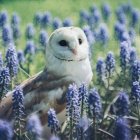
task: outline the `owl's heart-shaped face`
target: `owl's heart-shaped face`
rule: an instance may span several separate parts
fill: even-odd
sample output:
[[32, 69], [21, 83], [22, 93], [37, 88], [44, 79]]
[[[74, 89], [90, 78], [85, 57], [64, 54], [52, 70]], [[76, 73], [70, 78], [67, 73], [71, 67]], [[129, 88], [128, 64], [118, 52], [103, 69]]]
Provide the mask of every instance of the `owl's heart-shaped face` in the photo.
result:
[[53, 33], [52, 34], [49, 40], [48, 45], [48, 46], [52, 54], [58, 59], [68, 61], [80, 61], [86, 59], [88, 56], [88, 52], [89, 50], [87, 41], [86, 37], [84, 33], [81, 28], [75, 27], [63, 27], [59, 29], [58, 29]]

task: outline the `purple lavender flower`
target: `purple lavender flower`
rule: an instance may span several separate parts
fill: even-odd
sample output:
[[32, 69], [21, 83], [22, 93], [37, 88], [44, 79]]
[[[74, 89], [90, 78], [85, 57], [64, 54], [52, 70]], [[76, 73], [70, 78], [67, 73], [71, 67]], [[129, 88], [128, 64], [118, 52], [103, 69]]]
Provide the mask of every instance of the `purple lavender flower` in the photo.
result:
[[84, 111], [88, 112], [88, 92], [87, 85], [84, 83], [82, 83], [79, 88], [79, 94], [78, 92], [79, 96], [79, 100], [81, 103], [80, 102], [81, 110], [81, 116], [83, 116]]
[[109, 39], [109, 34], [107, 26], [105, 24], [101, 24], [99, 27], [98, 35], [96, 36], [98, 36], [97, 39], [103, 44], [105, 44]]
[[0, 139], [3, 140], [12, 140], [13, 135], [13, 131], [10, 123], [6, 121], [2, 120], [0, 120]]
[[131, 69], [132, 81], [139, 81], [140, 79], [140, 61], [136, 60], [132, 66], [131, 65]]
[[54, 135], [49, 139], [52, 140], [60, 140], [60, 138]]
[[129, 49], [130, 51], [129, 47], [129, 43], [125, 41], [121, 43], [120, 46], [120, 65], [122, 69], [122, 71], [126, 71], [126, 70], [129, 65], [130, 57], [130, 53]]
[[80, 24], [85, 23], [87, 23], [89, 19], [89, 12], [85, 10], [81, 10], [80, 13]]
[[106, 66], [107, 77], [110, 77], [113, 73], [115, 69], [115, 61], [114, 54], [112, 52], [108, 52], [105, 62]]
[[130, 60], [129, 61], [131, 67], [137, 59], [137, 55], [136, 50], [134, 47], [131, 47], [130, 50]]
[[21, 33], [20, 30], [19, 26], [14, 26], [12, 29], [13, 36], [14, 40], [18, 40], [16, 39], [20, 38]]
[[27, 39], [32, 39], [33, 38], [35, 33], [35, 28], [34, 30], [33, 23], [32, 25], [31, 23], [27, 25], [26, 29], [26, 33], [25, 34]]
[[126, 26], [125, 25], [118, 22], [117, 22], [114, 27], [115, 34], [116, 40], [117, 38], [120, 42], [122, 40], [122, 36], [123, 32], [127, 31], [126, 30]]
[[127, 21], [126, 16], [123, 12], [121, 13], [117, 16], [118, 21], [122, 24], [126, 24]]
[[0, 72], [3, 66], [3, 60], [1, 52], [0, 53]]
[[48, 40], [48, 35], [46, 31], [45, 30], [41, 30], [39, 37], [39, 42], [41, 46], [45, 48], [47, 44]]
[[41, 24], [44, 29], [46, 27], [50, 24], [51, 20], [51, 13], [47, 11], [47, 12], [44, 13], [42, 17]]
[[0, 72], [0, 100], [2, 97], [4, 92], [5, 94], [8, 90], [8, 88], [10, 84], [10, 78], [9, 69], [4, 67], [3, 67]]
[[92, 5], [90, 8], [90, 12], [93, 13], [97, 10], [98, 10], [97, 6], [96, 5]]
[[80, 112], [79, 99], [78, 90], [76, 84], [71, 84], [70, 86], [69, 84], [68, 90], [66, 96], [66, 104], [67, 102], [66, 107], [66, 116], [69, 117], [70, 121], [71, 121], [72, 125], [75, 124], [77, 124], [80, 117]]
[[134, 29], [135, 28], [130, 28], [128, 32], [130, 39], [131, 42], [134, 43], [136, 35], [136, 33]]
[[14, 91], [12, 96], [13, 106], [13, 111], [15, 118], [15, 120], [20, 120], [24, 115], [24, 107], [23, 103], [24, 99], [23, 92], [22, 88], [19, 86], [17, 86]]
[[119, 117], [119, 119], [118, 117], [115, 123], [115, 126], [114, 135], [115, 136], [114, 140], [131, 140], [130, 131], [130, 129], [128, 125], [128, 121], [124, 118], [123, 117]]
[[0, 27], [2, 27], [7, 23], [8, 17], [7, 11], [1, 11], [0, 14]]
[[90, 15], [88, 23], [90, 24], [88, 25], [94, 26], [92, 25], [97, 25], [97, 22], [98, 24], [101, 18], [101, 15], [99, 10], [97, 9], [99, 8], [95, 8], [95, 9], [91, 11], [91, 15]]
[[90, 124], [90, 122], [87, 116], [82, 116], [84, 117], [80, 118], [78, 125], [78, 127], [83, 129], [83, 131], [86, 131], [88, 128]]
[[24, 54], [27, 55], [27, 54], [32, 55], [35, 53], [35, 46], [33, 41], [27, 41], [25, 51], [24, 49]]
[[94, 44], [95, 40], [94, 34], [92, 32], [89, 26], [87, 25], [83, 27], [83, 30], [87, 38], [89, 45], [92, 46]]
[[131, 3], [125, 3], [121, 5], [122, 9], [124, 13], [128, 14], [132, 11], [132, 7]]
[[133, 9], [131, 15], [132, 13], [131, 17], [132, 15], [131, 19], [131, 23], [130, 23], [132, 27], [134, 27], [138, 24], [140, 16], [139, 11], [138, 9]]
[[94, 88], [90, 90], [89, 93], [89, 99], [88, 100], [89, 106], [91, 117], [96, 117], [94, 118], [99, 119], [101, 115], [102, 107], [100, 96], [98, 92], [95, 88]]
[[43, 128], [40, 121], [38, 116], [36, 115], [38, 114], [34, 114], [30, 116], [27, 122], [27, 124], [26, 128], [29, 134], [30, 133], [32, 135], [32, 139], [37, 140], [41, 137], [43, 129]]
[[140, 102], [140, 83], [138, 81], [134, 81], [136, 82], [133, 82], [131, 90], [131, 98], [134, 104], [139, 104]]
[[13, 77], [17, 75], [18, 73], [18, 65], [17, 54], [15, 48], [16, 47], [12, 45], [12, 44], [10, 44], [8, 49], [6, 53], [6, 60], [7, 66], [9, 69], [9, 70], [11, 77]]
[[59, 126], [59, 122], [56, 116], [55, 110], [51, 108], [50, 108], [48, 112], [48, 127], [52, 128], [51, 129], [51, 133], [56, 134], [57, 134], [58, 130], [59, 132], [60, 127]]
[[4, 46], [6, 46], [13, 42], [13, 41], [12, 31], [10, 27], [11, 26], [5, 25], [2, 30], [2, 38]]
[[129, 114], [129, 104], [130, 104], [128, 95], [124, 92], [120, 92], [117, 99], [115, 103], [116, 111], [116, 115], [119, 116], [124, 116]]
[[58, 18], [54, 18], [52, 25], [54, 30], [60, 28], [62, 25], [62, 23], [60, 19]]
[[100, 82], [104, 80], [105, 76], [105, 66], [106, 68], [105, 63], [102, 58], [99, 58], [96, 65], [96, 69], [97, 77]]
[[117, 7], [116, 11], [115, 11], [117, 18], [122, 14], [124, 14], [124, 12], [122, 6], [118, 6], [120, 7]]
[[17, 58], [19, 63], [21, 63], [25, 61], [25, 59], [24, 54], [22, 50], [19, 50], [17, 53]]
[[106, 4], [103, 4], [101, 8], [103, 17], [105, 21], [106, 19], [106, 22], [109, 18], [111, 14], [111, 9], [109, 4], [105, 3]]
[[23, 124], [24, 116], [25, 115], [24, 112], [24, 106], [23, 104], [24, 100], [23, 91], [21, 87], [19, 86], [17, 86], [14, 90], [12, 96], [12, 105], [13, 113], [12, 111], [14, 118], [14, 131], [16, 136], [21, 137], [21, 130], [22, 130], [24, 126], [21, 124]]
[[42, 13], [38, 12], [34, 15], [34, 24], [37, 26], [41, 24], [42, 18]]
[[69, 18], [65, 18], [67, 19], [64, 19], [63, 24], [64, 27], [68, 27], [73, 25], [73, 21]]
[[129, 34], [127, 31], [124, 31], [122, 34], [122, 36], [120, 40], [121, 42], [125, 41], [129, 42], [130, 45], [131, 43], [131, 42]]
[[20, 20], [20, 18], [17, 13], [13, 13], [11, 20], [11, 24], [12, 28], [16, 26], [19, 26]]

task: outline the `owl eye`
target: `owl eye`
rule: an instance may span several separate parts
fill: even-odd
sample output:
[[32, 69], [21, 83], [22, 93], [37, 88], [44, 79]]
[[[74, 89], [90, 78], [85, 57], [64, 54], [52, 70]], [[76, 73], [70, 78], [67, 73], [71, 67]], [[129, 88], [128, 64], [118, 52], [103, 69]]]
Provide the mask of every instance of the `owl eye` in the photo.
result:
[[68, 46], [68, 42], [65, 40], [61, 40], [58, 42], [60, 46]]
[[78, 41], [81, 46], [82, 43], [82, 39], [80, 38], [79, 37]]

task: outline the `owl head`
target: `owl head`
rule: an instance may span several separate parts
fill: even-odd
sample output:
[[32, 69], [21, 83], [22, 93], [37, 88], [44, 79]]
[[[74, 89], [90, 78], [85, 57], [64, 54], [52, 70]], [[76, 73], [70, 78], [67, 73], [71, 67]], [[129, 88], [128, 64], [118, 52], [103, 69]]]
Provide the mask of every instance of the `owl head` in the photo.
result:
[[81, 29], [77, 27], [63, 27], [54, 31], [51, 35], [49, 39], [48, 44], [46, 50], [47, 60], [48, 58], [48, 52], [50, 53], [56, 58], [63, 61], [79, 61], [88, 57], [88, 52], [89, 48], [87, 41], [87, 39], [82, 29]]

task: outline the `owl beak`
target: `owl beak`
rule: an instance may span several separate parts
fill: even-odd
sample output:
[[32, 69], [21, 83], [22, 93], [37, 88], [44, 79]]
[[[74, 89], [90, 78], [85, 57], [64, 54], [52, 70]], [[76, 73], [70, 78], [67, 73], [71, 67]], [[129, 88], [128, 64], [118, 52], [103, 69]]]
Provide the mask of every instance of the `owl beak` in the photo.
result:
[[72, 53], [75, 55], [77, 55], [77, 50], [75, 49], [71, 49]]

